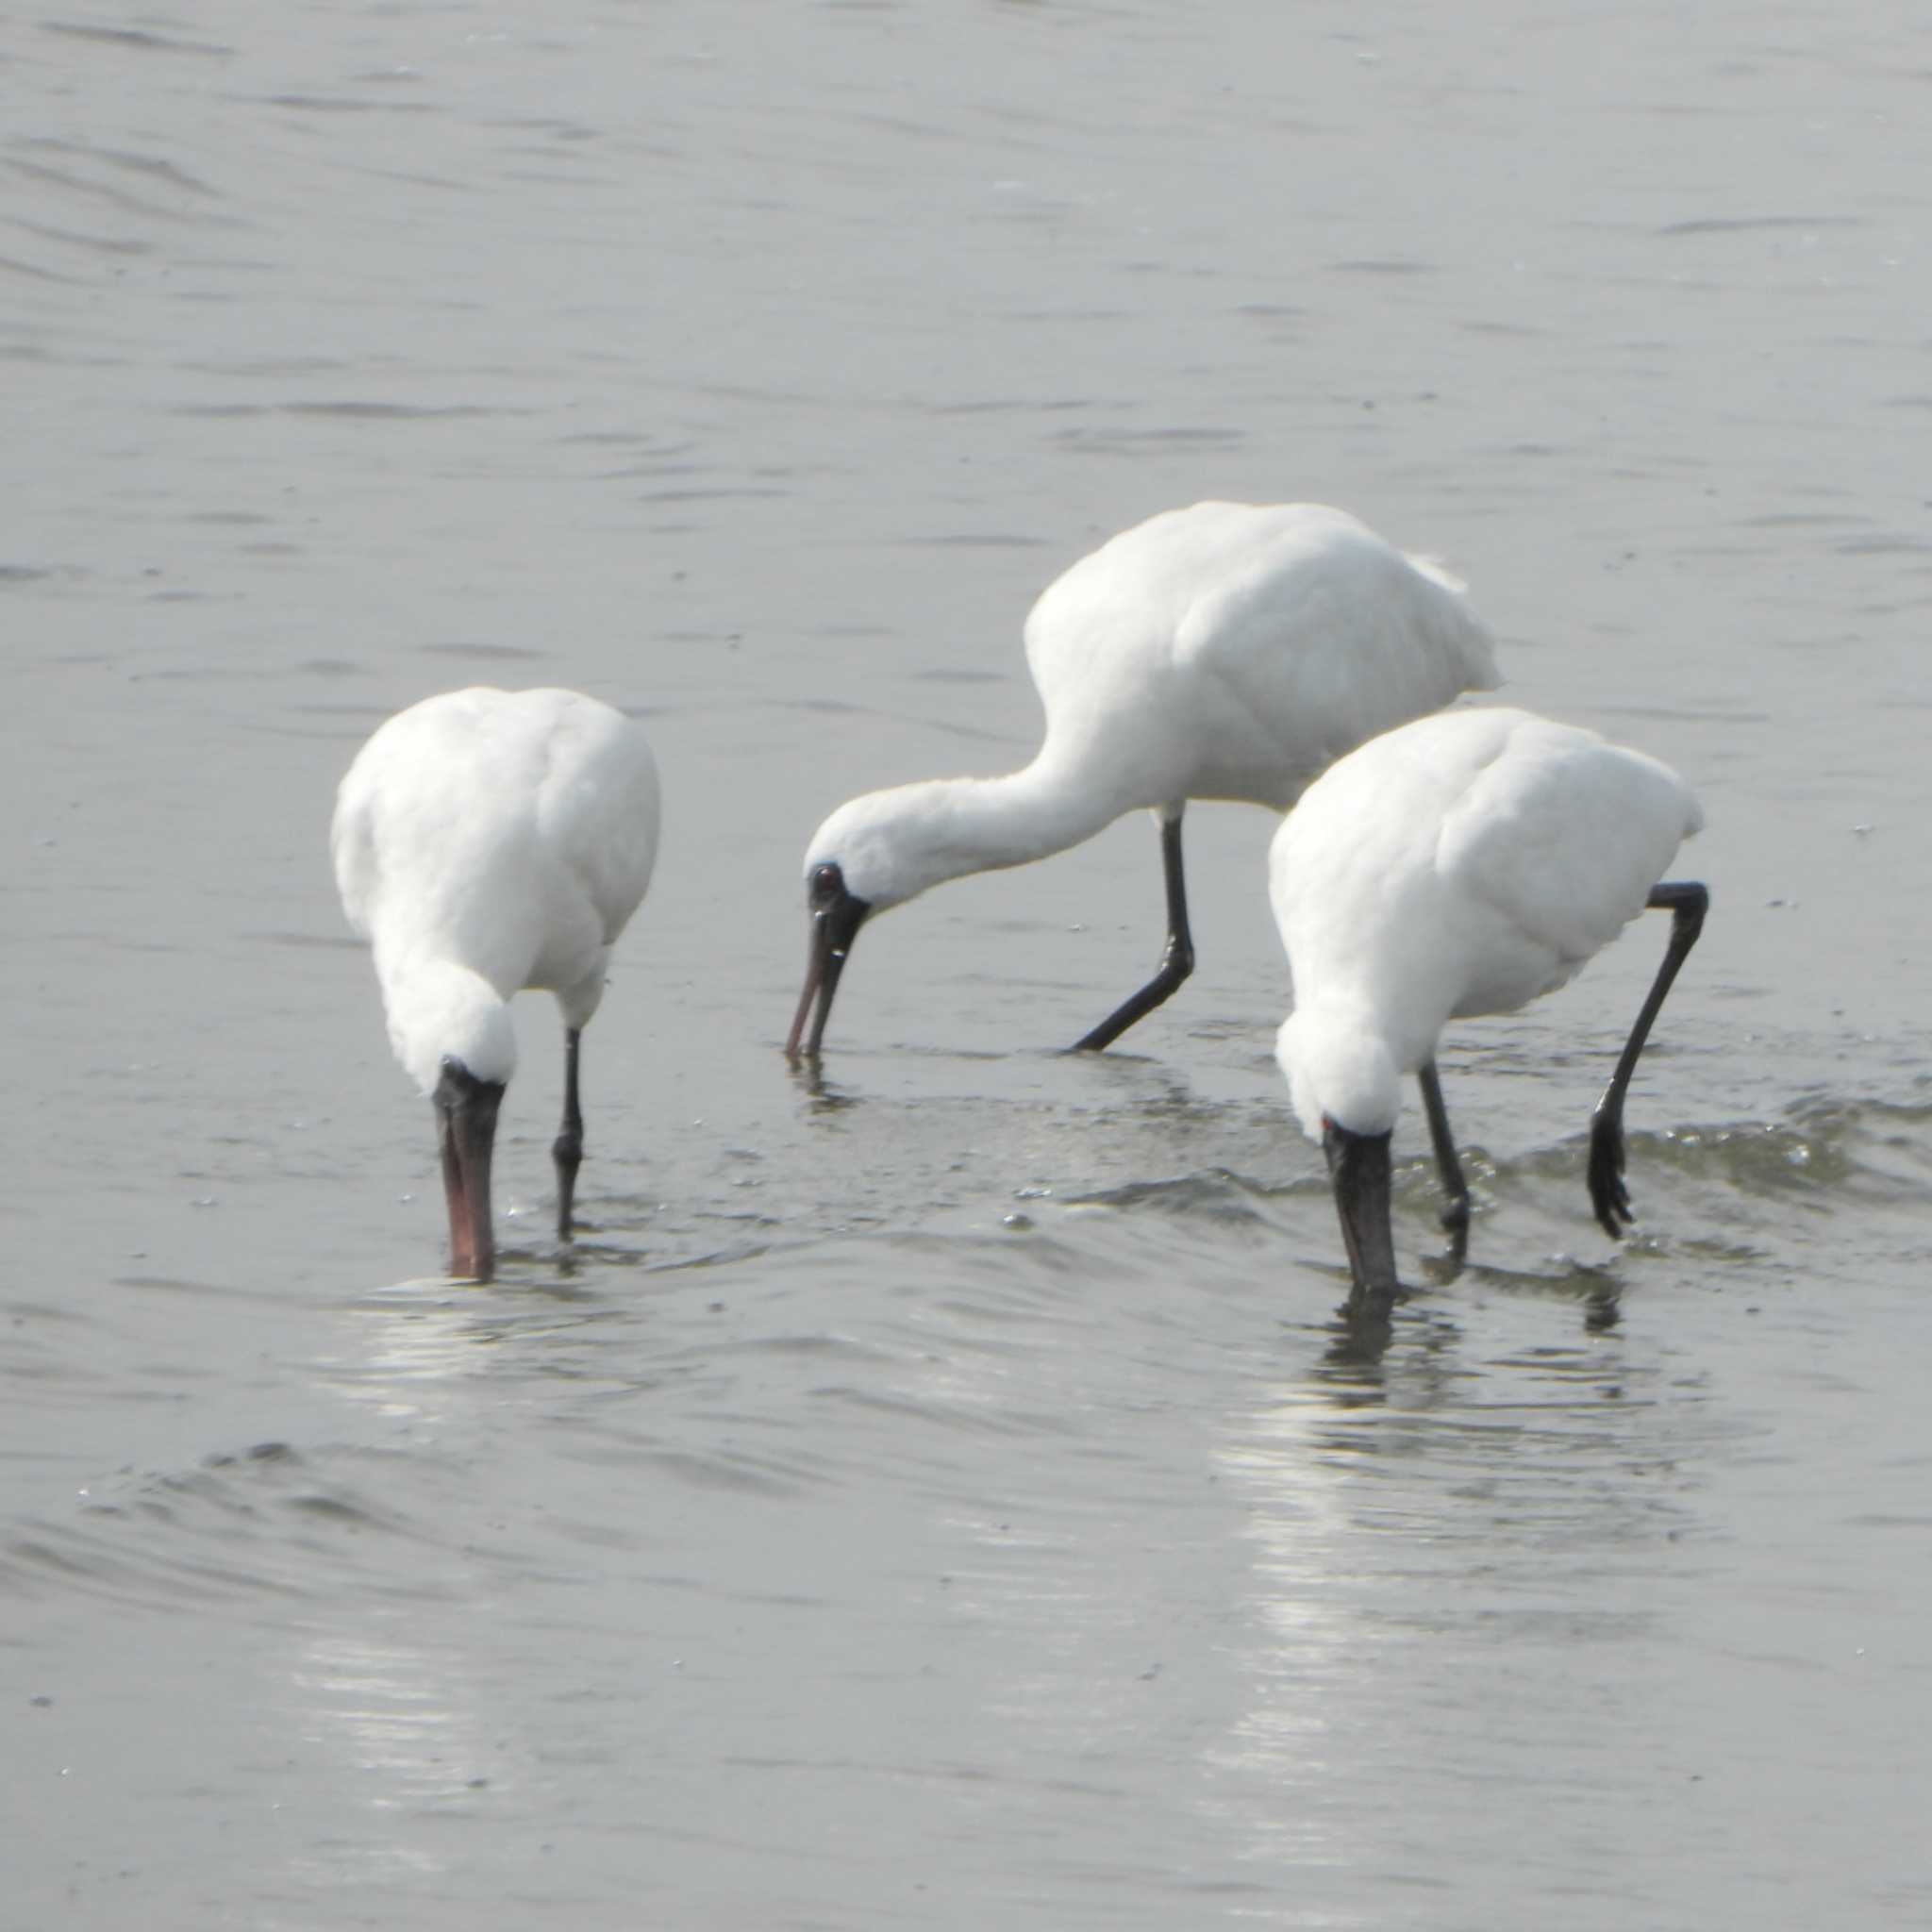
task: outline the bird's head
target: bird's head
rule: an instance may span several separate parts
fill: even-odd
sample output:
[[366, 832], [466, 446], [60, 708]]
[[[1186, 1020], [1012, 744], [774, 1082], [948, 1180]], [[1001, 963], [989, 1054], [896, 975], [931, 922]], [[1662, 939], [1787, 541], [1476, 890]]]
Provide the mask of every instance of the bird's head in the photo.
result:
[[454, 1062], [477, 1080], [505, 1087], [512, 1076], [517, 1061], [517, 1041], [508, 1006], [491, 984], [471, 969], [443, 958], [390, 958], [379, 954], [377, 962], [391, 1045], [398, 1060], [425, 1097], [433, 1097], [448, 1065]]
[[498, 1110], [518, 1058], [515, 1033], [508, 1005], [481, 975], [450, 960], [391, 957], [378, 949], [378, 961], [391, 1041], [397, 1058], [435, 1108], [451, 1237], [451, 1274], [485, 1282], [493, 1274], [494, 1253], [491, 1196], [491, 1171]]
[[841, 805], [820, 826], [807, 848], [805, 876], [809, 931], [807, 978], [786, 1048], [789, 1057], [818, 1054], [838, 981], [859, 926], [870, 917], [899, 905], [973, 865], [954, 828], [953, 784], [937, 780], [864, 794]]
[[1292, 1102], [1306, 1132], [1324, 1146], [1353, 1278], [1353, 1307], [1385, 1307], [1398, 1290], [1391, 1217], [1391, 1148], [1400, 1096], [1399, 1072], [1383, 1037], [1357, 1016], [1317, 1007], [1297, 1009], [1283, 1024], [1277, 1038], [1277, 1059], [1289, 1080]]
[[1289, 1083], [1293, 1107], [1307, 1137], [1320, 1142], [1332, 1123], [1357, 1134], [1389, 1134], [1400, 1108], [1400, 1082], [1397, 1065], [1380, 1030], [1365, 1016], [1327, 1004], [1299, 1006], [1285, 1021], [1277, 1033], [1276, 1058]]
[[875, 911], [891, 909], [972, 866], [974, 857], [964, 845], [958, 822], [958, 795], [970, 788], [970, 781], [929, 780], [862, 794], [840, 806], [822, 824], [809, 841], [804, 860], [808, 891], [816, 872], [827, 864], [838, 866], [847, 891]]
[[[806, 882], [808, 923], [807, 975], [785, 1048], [788, 1058], [796, 1058], [801, 1052], [817, 1057], [837, 988], [857, 932], [874, 908], [870, 901], [855, 894], [848, 887], [842, 866], [835, 859], [824, 859], [808, 866]], [[809, 1017], [809, 1038], [805, 1036]]]

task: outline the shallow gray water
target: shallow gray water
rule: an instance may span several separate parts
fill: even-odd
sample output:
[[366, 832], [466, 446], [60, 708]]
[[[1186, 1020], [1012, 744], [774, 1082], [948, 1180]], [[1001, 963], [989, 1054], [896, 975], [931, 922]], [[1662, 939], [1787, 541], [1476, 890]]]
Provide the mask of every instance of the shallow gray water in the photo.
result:
[[[1931, 46], [1907, 9], [1021, 6], [244, 6], [45, 13], [15, 32], [3, 161], [7, 902], [0, 968], [12, 1030], [0, 1438], [1, 1924], [19, 1925], [1467, 1927], [1925, 1924], [1931, 1445], [1921, 1400], [1932, 1154], [1924, 783]], [[1031, 595], [1103, 534], [1207, 494], [1333, 499], [1462, 570], [1502, 638], [1512, 699], [1641, 741], [1699, 785], [1711, 826], [1684, 858], [1716, 906], [1632, 1094], [1634, 1239], [1617, 1251], [1589, 1220], [1581, 1170], [1587, 1111], [1664, 943], [1657, 919], [1542, 1008], [1457, 1034], [1443, 1071], [1479, 1194], [1471, 1269], [1438, 1279], [1422, 1123], [1401, 1129], [1397, 1241], [1417, 1289], [1380, 1355], [1348, 1346], [1333, 1208], [1270, 1057], [1287, 990], [1262, 889], [1263, 814], [1190, 816], [1199, 972], [1176, 1002], [1099, 1061], [1056, 1053], [1144, 974], [1158, 947], [1155, 840], [1139, 821], [1046, 866], [954, 886], [866, 933], [816, 1087], [777, 1054], [804, 960], [798, 858], [822, 812], [863, 786], [1021, 761], [1037, 729], [1017, 638]], [[586, 1046], [591, 1233], [566, 1262], [544, 1237], [558, 1072], [553, 1012], [532, 998], [498, 1166], [508, 1264], [488, 1290], [443, 1283], [430, 1120], [389, 1058], [368, 961], [342, 933], [323, 849], [334, 781], [379, 718], [430, 691], [473, 680], [577, 685], [647, 718], [666, 781], [664, 862]]]

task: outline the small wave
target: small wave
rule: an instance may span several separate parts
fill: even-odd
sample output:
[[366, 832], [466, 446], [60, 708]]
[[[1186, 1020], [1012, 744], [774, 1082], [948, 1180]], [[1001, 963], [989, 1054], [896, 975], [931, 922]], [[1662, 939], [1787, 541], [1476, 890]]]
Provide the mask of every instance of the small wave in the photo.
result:
[[1440, 273], [1437, 265], [1427, 261], [1407, 258], [1360, 258], [1336, 260], [1327, 265], [1332, 273], [1394, 276], [1425, 275]]
[[1767, 215], [1737, 217], [1696, 217], [1665, 224], [1655, 231], [1660, 236], [1673, 237], [1790, 230], [1849, 229], [1864, 225], [1862, 218], [1846, 215]]
[[376, 1501], [369, 1487], [328, 1473], [285, 1441], [263, 1441], [242, 1451], [213, 1453], [190, 1471], [132, 1474], [91, 1494], [67, 1523], [28, 1520], [0, 1549], [0, 1588], [31, 1596], [69, 1591], [155, 1608], [186, 1608], [213, 1600], [298, 1601], [334, 1592], [346, 1571], [371, 1563], [367, 1543], [372, 1536], [415, 1546], [425, 1539], [420, 1526]]
[[416, 646], [419, 655], [441, 656], [480, 661], [530, 662], [541, 661], [551, 654], [539, 649], [498, 642], [464, 641], [448, 641]]
[[[1629, 1132], [1626, 1174], [1640, 1220], [1613, 1248], [1597, 1227], [1587, 1194], [1588, 1134], [1504, 1157], [1473, 1143], [1460, 1150], [1472, 1193], [1473, 1224], [1465, 1256], [1458, 1262], [1441, 1231], [1441, 1187], [1433, 1158], [1411, 1142], [1391, 1176], [1398, 1248], [1406, 1255], [1405, 1274], [1442, 1288], [1459, 1279], [1496, 1291], [1557, 1295], [1610, 1309], [1633, 1274], [1661, 1264], [1712, 1284], [1793, 1279], [1799, 1269], [1787, 1251], [1794, 1228], [1816, 1229], [1815, 1240], [1835, 1243], [1848, 1210], [1882, 1241], [1916, 1225], [1932, 1192], [1932, 1107], [1817, 1098], [1771, 1120], [1703, 1122]], [[1307, 1165], [1279, 1180], [1220, 1166], [1085, 1191], [1023, 1190], [1015, 1221], [1026, 1231], [1046, 1224], [1085, 1250], [1104, 1236], [1088, 1216], [1138, 1224], [1132, 1243], [1147, 1259], [1218, 1245], [1228, 1252], [1288, 1241], [1303, 1265], [1339, 1267], [1325, 1174]]]
[[262, 97], [263, 105], [306, 112], [352, 113], [383, 113], [398, 115], [426, 115], [440, 111], [429, 103], [418, 101], [390, 101], [308, 92], [285, 92]]
[[[1821, 1098], [1795, 1107], [1785, 1119], [1682, 1125], [1628, 1134], [1627, 1148], [1632, 1172], [1641, 1163], [1698, 1180], [1717, 1182], [1745, 1196], [1776, 1199], [1829, 1211], [1840, 1199], [1922, 1201], [1932, 1189], [1932, 1108], [1874, 1101], [1852, 1103]], [[1520, 1163], [1527, 1170], [1548, 1173], [1558, 1163], [1574, 1162], [1586, 1141], [1577, 1140]]]
[[1039, 1407], [1024, 1408], [1006, 1401], [974, 1400], [960, 1391], [907, 1392], [842, 1385], [825, 1385], [811, 1391], [815, 1398], [855, 1410], [891, 1429], [896, 1440], [910, 1445], [927, 1429], [981, 1437], [1068, 1437], [1078, 1431], [1064, 1414]]
[[1147, 429], [1077, 427], [1055, 432], [1050, 440], [1058, 448], [1071, 453], [1136, 457], [1150, 449], [1165, 452], [1221, 452], [1239, 446], [1247, 440], [1247, 430], [1208, 425], [1178, 425]]
[[237, 51], [230, 45], [185, 40], [141, 28], [108, 26], [77, 22], [45, 21], [39, 24], [43, 32], [144, 51], [228, 58]]
[[438, 422], [529, 414], [529, 410], [503, 406], [472, 404], [423, 405], [353, 398], [339, 400], [303, 400], [276, 403], [198, 403], [176, 405], [171, 413], [184, 417], [225, 419], [259, 417], [278, 414], [352, 422]]
[[798, 1461], [779, 1455], [758, 1456], [744, 1452], [698, 1450], [665, 1444], [633, 1447], [612, 1434], [599, 1444], [595, 1454], [583, 1456], [584, 1461], [606, 1467], [644, 1468], [666, 1479], [698, 1491], [788, 1500], [798, 1498], [819, 1485], [808, 1479]]
[[1272, 1190], [1225, 1169], [1209, 1169], [1191, 1174], [1151, 1180], [1138, 1180], [1089, 1192], [1068, 1194], [1059, 1204], [1067, 1208], [1106, 1208], [1130, 1213], [1151, 1212], [1180, 1219], [1203, 1219], [1225, 1226], [1273, 1227], [1278, 1224], [1268, 1204], [1274, 1198], [1325, 1192], [1326, 1181], [1307, 1177]]

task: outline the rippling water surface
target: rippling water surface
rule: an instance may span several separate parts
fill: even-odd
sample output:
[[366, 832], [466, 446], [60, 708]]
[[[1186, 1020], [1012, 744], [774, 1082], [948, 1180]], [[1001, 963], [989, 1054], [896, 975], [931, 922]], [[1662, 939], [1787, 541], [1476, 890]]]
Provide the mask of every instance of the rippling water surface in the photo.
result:
[[[24, 21], [0, 153], [6, 495], [8, 1163], [0, 1331], [0, 1607], [8, 1926], [1317, 1926], [1923, 1925], [1932, 1914], [1924, 1785], [1932, 1062], [1925, 1015], [1928, 168], [1924, 34], [1901, 12], [1078, 5], [258, 8], [191, 0]], [[866, 932], [816, 1081], [778, 1055], [804, 958], [797, 860], [824, 810], [862, 786], [1022, 761], [1038, 727], [1018, 626], [1043, 582], [1113, 528], [1198, 496], [1335, 499], [1468, 575], [1519, 700], [1645, 744], [1699, 785], [1711, 824], [1683, 860], [1715, 907], [1631, 1095], [1632, 1240], [1601, 1237], [1582, 1186], [1588, 1112], [1664, 943], [1655, 918], [1543, 1007], [1455, 1033], [1442, 1069], [1477, 1196], [1469, 1266], [1444, 1266], [1420, 1117], [1398, 1130], [1397, 1244], [1415, 1291], [1382, 1339], [1347, 1333], [1334, 1209], [1271, 1059], [1288, 991], [1263, 894], [1264, 815], [1204, 808], [1190, 818], [1199, 971], [1180, 997], [1100, 1060], [1058, 1053], [1144, 975], [1158, 944], [1155, 840], [1139, 821], [1046, 866], [957, 885]], [[475, 681], [578, 685], [646, 719], [666, 780], [664, 863], [586, 1044], [586, 1237], [563, 1257], [546, 1236], [559, 1061], [553, 1011], [532, 998], [498, 1159], [507, 1265], [489, 1289], [444, 1282], [430, 1120], [389, 1058], [368, 961], [341, 930], [323, 851], [334, 781], [379, 718], [432, 690]]]

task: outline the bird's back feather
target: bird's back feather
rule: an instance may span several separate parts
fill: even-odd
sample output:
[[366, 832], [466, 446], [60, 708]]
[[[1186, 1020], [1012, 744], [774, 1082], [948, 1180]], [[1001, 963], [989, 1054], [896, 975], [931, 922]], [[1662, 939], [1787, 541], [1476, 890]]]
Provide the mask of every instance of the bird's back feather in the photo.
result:
[[1564, 983], [1641, 910], [1682, 841], [1702, 826], [1701, 808], [1684, 782], [1660, 762], [1577, 729], [1501, 707], [1446, 712], [1389, 731], [1334, 765], [1285, 821], [1271, 853], [1271, 889], [1300, 1005], [1343, 1009], [1386, 1039], [1403, 1072], [1427, 1058], [1447, 1018], [1511, 1010]]
[[1499, 681], [1489, 633], [1439, 564], [1405, 557], [1347, 513], [1316, 504], [1257, 506], [1209, 502], [1165, 513], [1123, 533], [1074, 566], [1041, 595], [1025, 626], [1028, 662], [1047, 712], [1047, 752], [1074, 753], [1102, 746], [1114, 764], [1143, 774], [1134, 804], [1221, 796], [1286, 807], [1329, 761], [1373, 734]]

